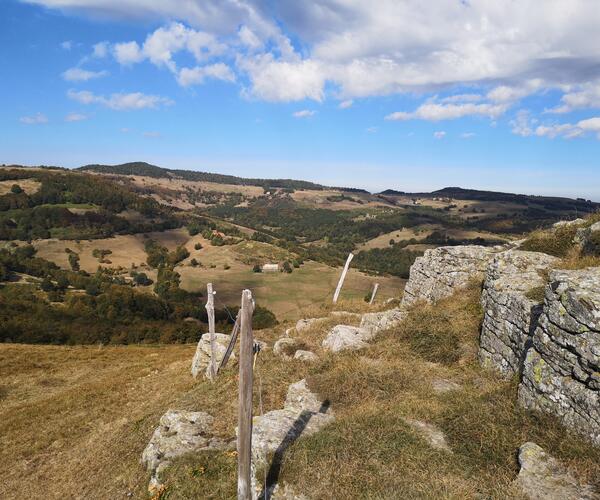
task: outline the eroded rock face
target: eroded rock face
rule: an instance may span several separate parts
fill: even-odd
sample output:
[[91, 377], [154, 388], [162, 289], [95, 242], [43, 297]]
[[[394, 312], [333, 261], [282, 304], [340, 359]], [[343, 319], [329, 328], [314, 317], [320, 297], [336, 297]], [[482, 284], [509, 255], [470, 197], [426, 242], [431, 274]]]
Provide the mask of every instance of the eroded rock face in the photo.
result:
[[525, 407], [557, 415], [566, 426], [588, 438], [596, 445], [600, 445], [600, 268], [589, 268], [580, 270], [559, 270], [550, 272], [550, 285], [546, 287], [545, 303], [533, 339], [533, 346], [528, 350], [524, 365], [523, 377], [519, 389], [519, 400]]
[[192, 451], [215, 449], [222, 449], [228, 446], [226, 442], [212, 436], [213, 417], [205, 412], [197, 412], [168, 410], [161, 418], [159, 423], [141, 457], [142, 463], [151, 474], [150, 490], [160, 485], [159, 473], [167, 467], [172, 459]]
[[542, 275], [557, 259], [542, 253], [513, 250], [508, 251], [497, 254], [487, 268], [481, 300], [484, 312], [484, 318], [480, 337], [479, 358], [483, 366], [494, 368], [507, 378], [521, 371], [526, 351], [531, 341], [542, 307], [540, 303], [527, 297], [527, 292], [533, 288], [546, 285]]
[[[257, 483], [255, 471], [263, 467], [268, 467], [269, 454], [274, 453], [270, 467], [280, 464], [286, 450], [298, 437], [311, 435], [334, 420], [333, 414], [329, 407], [328, 402], [324, 402], [315, 394], [310, 391], [304, 379], [289, 386], [285, 403], [283, 409], [270, 411], [262, 416], [255, 417], [253, 421], [252, 442], [252, 490], [254, 498], [258, 498], [263, 485]], [[268, 484], [267, 488], [269, 496], [276, 484]]]
[[428, 302], [434, 302], [451, 295], [458, 289], [467, 285], [471, 279], [483, 279], [488, 265], [495, 255], [500, 251], [500, 247], [487, 247], [472, 245], [465, 246], [441, 247], [427, 250], [423, 256], [416, 259], [410, 270], [410, 275], [404, 291], [402, 306], [408, 306], [420, 300]]
[[[192, 375], [196, 378], [199, 373], [205, 372], [208, 368], [211, 356], [210, 337], [210, 333], [204, 333], [198, 343], [192, 363], [191, 369]], [[216, 359], [216, 363], [219, 364], [224, 357], [231, 336], [219, 333], [215, 333], [216, 343], [215, 349]], [[230, 360], [235, 358], [234, 353], [232, 353]]]
[[360, 328], [367, 330], [373, 335], [395, 326], [405, 318], [406, 312], [397, 307], [386, 311], [374, 313], [367, 313], [363, 315], [360, 325]]
[[575, 226], [577, 226], [585, 224], [586, 220], [581, 218], [579, 218], [574, 220], [568, 221], [559, 221], [555, 223], [554, 223], [552, 227], [556, 229], [557, 228]]
[[322, 343], [323, 348], [331, 351], [335, 353], [346, 350], [358, 350], [368, 346], [367, 341], [371, 339], [373, 335], [369, 330], [358, 327], [343, 325], [337, 325], [332, 328]]
[[577, 229], [576, 234], [574, 238], [574, 243], [580, 245], [583, 250], [586, 251], [591, 239], [594, 233], [600, 232], [600, 222], [596, 222], [590, 226]]
[[296, 329], [297, 333], [301, 333], [309, 329], [314, 325], [321, 321], [322, 321], [326, 318], [310, 318], [306, 319], [301, 319], [297, 321], [296, 325]]
[[306, 362], [315, 362], [319, 360], [319, 358], [316, 354], [311, 351], [303, 350], [297, 350], [294, 354], [293, 359], [294, 359]]
[[516, 487], [527, 497], [533, 500], [590, 500], [597, 497], [590, 486], [581, 484], [553, 457], [548, 454], [535, 443], [529, 442], [521, 446], [519, 450], [519, 462], [521, 467], [518, 477], [514, 482]]

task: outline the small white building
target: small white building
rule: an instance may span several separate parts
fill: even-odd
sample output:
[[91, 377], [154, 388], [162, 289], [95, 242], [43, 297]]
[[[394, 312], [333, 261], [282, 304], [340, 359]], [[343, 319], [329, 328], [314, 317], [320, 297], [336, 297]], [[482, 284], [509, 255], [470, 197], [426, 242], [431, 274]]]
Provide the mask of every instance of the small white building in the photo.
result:
[[264, 264], [262, 267], [262, 271], [265, 272], [279, 272], [279, 264]]

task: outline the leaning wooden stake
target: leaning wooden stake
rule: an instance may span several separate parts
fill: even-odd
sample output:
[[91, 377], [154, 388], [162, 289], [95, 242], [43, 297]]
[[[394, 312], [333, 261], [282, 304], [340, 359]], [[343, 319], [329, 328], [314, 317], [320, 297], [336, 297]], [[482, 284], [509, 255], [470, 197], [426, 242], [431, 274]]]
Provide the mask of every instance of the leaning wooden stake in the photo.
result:
[[214, 295], [212, 283], [207, 283], [207, 301], [206, 306], [209, 327], [210, 345], [211, 356], [207, 373], [210, 380], [215, 380], [217, 371], [216, 360], [216, 348], [215, 327], [214, 304]]
[[252, 404], [253, 382], [253, 343], [252, 320], [253, 309], [252, 296], [250, 290], [244, 290], [242, 294], [240, 317], [240, 349], [239, 372], [239, 396], [237, 449], [238, 453], [238, 500], [251, 500], [251, 458], [252, 436]]
[[334, 304], [337, 303], [338, 297], [340, 292], [351, 261], [354, 256], [352, 253], [350, 253], [345, 264], [336, 289], [334, 294], [333, 301]]
[[369, 305], [372, 305], [375, 298], [376, 294], [378, 290], [379, 284], [375, 282], [369, 303]]

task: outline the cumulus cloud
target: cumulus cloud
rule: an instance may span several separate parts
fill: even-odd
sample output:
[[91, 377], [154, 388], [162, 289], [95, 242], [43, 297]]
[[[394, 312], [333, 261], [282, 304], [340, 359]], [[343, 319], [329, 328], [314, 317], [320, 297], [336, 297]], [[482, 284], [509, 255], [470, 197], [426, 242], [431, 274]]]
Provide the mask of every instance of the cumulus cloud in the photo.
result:
[[48, 118], [43, 114], [38, 112], [37, 114], [30, 116], [25, 116], [20, 118], [19, 120], [20, 122], [28, 125], [43, 124], [47, 123], [48, 122]]
[[345, 100], [339, 103], [338, 107], [341, 109], [346, 109], [351, 108], [354, 102], [352, 99], [347, 99], [349, 100]]
[[80, 113], [73, 112], [66, 115], [65, 120], [67, 122], [76, 122], [86, 120], [88, 119], [88, 116], [84, 114]]
[[[143, 43], [127, 41], [114, 47], [115, 57], [123, 64], [132, 64], [146, 59], [179, 75], [175, 55], [180, 51], [188, 51], [195, 57], [199, 66], [229, 61], [211, 61], [212, 57], [230, 57], [249, 80], [245, 95], [274, 101], [323, 100], [327, 89], [335, 98], [344, 99], [398, 93], [451, 91], [458, 88], [475, 88], [484, 96], [440, 101], [439, 104], [484, 104], [488, 106], [514, 103], [534, 92], [570, 88], [557, 112], [590, 106], [583, 84], [600, 79], [600, 55], [596, 48], [600, 42], [600, 11], [588, 0], [545, 0], [543, 10], [539, 6], [539, 0], [453, 1], [379, 0], [376, 8], [362, 0], [282, 0], [278, 2], [259, 0], [89, 0], [23, 0], [52, 8], [127, 19], [179, 20], [150, 33]], [[469, 114], [487, 114], [486, 110]]]
[[402, 121], [417, 119], [432, 121], [437, 121], [462, 118], [463, 117], [476, 115], [494, 118], [498, 117], [508, 109], [508, 105], [487, 103], [477, 104], [472, 103], [450, 104], [442, 104], [434, 102], [426, 102], [420, 106], [413, 112], [398, 111], [387, 115], [384, 119], [395, 121], [401, 120]]
[[93, 57], [101, 59], [106, 57], [108, 55], [109, 51], [110, 44], [106, 41], [102, 41], [97, 43], [93, 45], [93, 49], [92, 56]]
[[577, 123], [558, 123], [542, 124], [535, 126], [537, 120], [529, 118], [529, 113], [523, 109], [517, 114], [517, 118], [512, 122], [513, 127], [512, 132], [525, 137], [534, 135], [540, 137], [547, 137], [553, 139], [557, 137], [561, 137], [567, 139], [571, 139], [584, 136], [589, 133], [596, 134], [600, 141], [600, 117], [594, 117], [578, 121]]
[[128, 66], [142, 61], [145, 57], [139, 45], [134, 41], [128, 42], [118, 43], [113, 46], [113, 53], [116, 60], [122, 65]]
[[564, 94], [561, 99], [561, 104], [558, 106], [547, 111], [549, 112], [556, 113], [567, 113], [577, 109], [588, 108], [592, 108], [596, 109], [600, 108], [600, 82], [594, 82], [581, 86], [578, 90]]
[[432, 135], [437, 139], [441, 139], [445, 137], [446, 136], [446, 132], [444, 131], [437, 131]]
[[304, 109], [306, 110], [301, 110], [293, 113], [292, 116], [295, 118], [307, 118], [315, 115], [317, 111], [311, 110], [310, 110]]
[[512, 133], [523, 137], [527, 137], [533, 134], [533, 130], [532, 128], [533, 124], [531, 121], [530, 114], [529, 110], [519, 110], [516, 115], [514, 119], [510, 121], [510, 124]]
[[85, 82], [94, 79], [102, 77], [107, 75], [109, 73], [106, 71], [91, 71], [82, 69], [82, 68], [75, 67], [69, 69], [62, 73], [62, 76], [64, 80], [72, 82]]
[[206, 78], [212, 78], [224, 81], [235, 82], [235, 75], [231, 69], [225, 63], [217, 63], [201, 67], [197, 66], [193, 68], [182, 68], [179, 73], [177, 80], [180, 85], [184, 87], [195, 85], [202, 84]]
[[149, 95], [138, 92], [125, 94], [121, 93], [114, 93], [107, 97], [101, 95], [97, 95], [89, 91], [76, 91], [71, 89], [67, 92], [67, 96], [71, 99], [84, 105], [95, 104], [99, 104], [114, 110], [120, 111], [127, 110], [155, 109], [161, 106], [167, 106], [173, 104], [172, 100], [161, 96]]

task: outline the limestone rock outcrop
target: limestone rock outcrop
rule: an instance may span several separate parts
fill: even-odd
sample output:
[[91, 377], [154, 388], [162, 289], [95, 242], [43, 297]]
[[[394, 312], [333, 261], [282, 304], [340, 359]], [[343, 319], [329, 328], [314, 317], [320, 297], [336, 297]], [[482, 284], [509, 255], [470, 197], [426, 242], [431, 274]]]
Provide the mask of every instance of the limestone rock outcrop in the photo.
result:
[[[304, 379], [289, 386], [285, 403], [283, 409], [270, 411], [262, 416], [255, 417], [253, 421], [252, 440], [252, 490], [254, 498], [259, 498], [260, 487], [257, 482], [255, 471], [263, 467], [268, 467], [269, 454], [274, 453], [272, 464], [280, 463], [286, 450], [298, 437], [311, 435], [334, 420], [333, 412], [329, 408], [329, 403], [320, 399], [316, 394], [312, 393]], [[269, 495], [276, 485], [270, 483], [267, 487]]]
[[597, 497], [590, 486], [581, 484], [566, 470], [564, 466], [535, 443], [527, 442], [519, 448], [519, 461], [521, 468], [517, 478], [514, 482], [515, 487], [531, 500], [591, 500]]
[[525, 407], [554, 414], [568, 427], [590, 439], [595, 445], [600, 445], [600, 268], [589, 268], [578, 270], [558, 270], [550, 272], [550, 283], [545, 290], [545, 304], [534, 335], [532, 347], [528, 350], [524, 365], [523, 375], [519, 390], [519, 400]]
[[[204, 333], [197, 345], [196, 351], [192, 361], [191, 369], [192, 375], [196, 378], [198, 374], [207, 370], [209, 365], [211, 356], [210, 337], [210, 333]], [[215, 333], [216, 344], [215, 346], [216, 362], [220, 363], [224, 356], [230, 341], [230, 336], [225, 334]], [[234, 353], [232, 353], [230, 360], [235, 359]]]
[[358, 350], [368, 346], [367, 341], [371, 339], [374, 335], [369, 330], [358, 327], [343, 325], [335, 325], [330, 331], [322, 343], [323, 348], [335, 353], [346, 350]]
[[282, 357], [285, 359], [291, 359], [295, 353], [302, 345], [299, 341], [291, 337], [283, 337], [278, 339], [273, 346], [273, 353], [277, 356]]
[[480, 338], [479, 358], [482, 365], [498, 370], [502, 375], [509, 377], [521, 371], [526, 351], [530, 344], [543, 305], [528, 297], [527, 292], [534, 288], [546, 285], [542, 275], [557, 259], [542, 253], [513, 250], [509, 250], [496, 255], [487, 269], [481, 299], [484, 315]]
[[501, 249], [497, 247], [487, 247], [472, 245], [462, 246], [440, 247], [433, 249], [426, 250], [423, 256], [417, 258], [411, 268], [409, 278], [404, 291], [402, 306], [407, 306], [421, 300], [431, 303], [451, 295], [458, 289], [467, 285], [471, 279], [483, 279], [488, 264]]
[[379, 332], [395, 326], [406, 317], [406, 312], [399, 308], [394, 308], [389, 310], [375, 313], [367, 313], [362, 316], [360, 328], [368, 331], [373, 335]]
[[194, 451], [225, 448], [228, 444], [221, 439], [212, 436], [213, 417], [205, 412], [197, 412], [169, 410], [161, 418], [159, 423], [142, 455], [141, 462], [151, 474], [150, 489], [154, 489], [161, 485], [159, 475], [162, 470], [167, 467], [172, 459], [187, 453]]
[[302, 350], [298, 349], [294, 354], [293, 359], [294, 359], [306, 362], [315, 362], [319, 360], [319, 357], [314, 353], [312, 351]]

